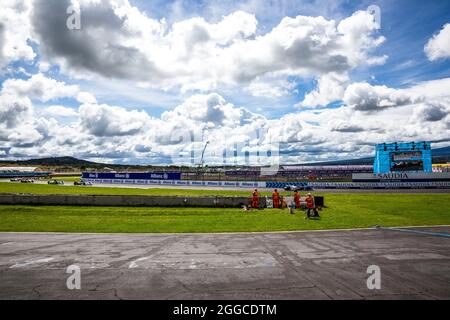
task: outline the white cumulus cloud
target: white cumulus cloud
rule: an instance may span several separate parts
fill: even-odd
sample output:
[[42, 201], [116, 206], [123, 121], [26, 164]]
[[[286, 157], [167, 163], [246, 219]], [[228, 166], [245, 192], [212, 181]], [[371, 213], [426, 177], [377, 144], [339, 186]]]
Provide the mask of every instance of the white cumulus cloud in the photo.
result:
[[[271, 78], [277, 81], [288, 76], [317, 77], [322, 82], [346, 78], [348, 71], [366, 62], [383, 63], [387, 57], [368, 57], [371, 50], [383, 42], [384, 38], [377, 34], [379, 27], [369, 13], [361, 10], [338, 22], [320, 17], [300, 16], [283, 18], [273, 29], [263, 33], [258, 33], [258, 23], [254, 15], [243, 11], [235, 11], [215, 23], [208, 22], [204, 17], [195, 17], [179, 21], [169, 26], [164, 20], [155, 20], [126, 1], [82, 1], [83, 23], [82, 29], [74, 32], [65, 28], [65, 11], [70, 0], [35, 0], [32, 21], [35, 37], [46, 60], [59, 64], [65, 72], [80, 78], [102, 77], [136, 81], [149, 87], [164, 89], [178, 87], [184, 92], [191, 90], [215, 90], [220, 87], [248, 86], [248, 92], [258, 95], [283, 95], [282, 87], [268, 92], [267, 87], [271, 82], [263, 84], [261, 80]], [[308, 104], [316, 104], [339, 98], [342, 94], [339, 89], [334, 92], [321, 87], [320, 92], [325, 98], [314, 97], [314, 92], [308, 97]]]
[[429, 60], [434, 61], [443, 58], [450, 58], [450, 23], [446, 23], [443, 27], [438, 34], [435, 35], [429, 40], [424, 49], [427, 56]]
[[74, 97], [78, 94], [79, 90], [78, 86], [74, 85], [67, 85], [63, 82], [58, 81], [47, 77], [40, 73], [34, 75], [27, 80], [17, 79], [8, 79], [4, 81], [1, 93], [4, 94], [8, 94], [37, 99], [45, 102], [50, 100], [67, 97]]
[[149, 117], [147, 113], [134, 110], [130, 111], [120, 107], [103, 104], [84, 104], [80, 106], [79, 111], [82, 128], [83, 128], [93, 135], [102, 137], [109, 136], [122, 136], [136, 134], [143, 128], [149, 119]]
[[31, 8], [30, 1], [24, 0], [1, 0], [0, 21], [0, 68], [5, 66], [11, 62], [22, 59], [32, 61], [36, 55], [29, 43], [27, 42], [31, 37], [31, 25], [29, 16]]
[[75, 110], [74, 109], [58, 105], [53, 105], [55, 106], [50, 106], [46, 108], [45, 109], [45, 113], [46, 113], [53, 116], [66, 117], [74, 117], [78, 115], [78, 112]]

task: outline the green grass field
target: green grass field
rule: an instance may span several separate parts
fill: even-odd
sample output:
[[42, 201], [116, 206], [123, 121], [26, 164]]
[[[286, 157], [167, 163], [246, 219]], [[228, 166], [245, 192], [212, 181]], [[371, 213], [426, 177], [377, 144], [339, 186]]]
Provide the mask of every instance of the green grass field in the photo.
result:
[[[305, 220], [303, 212], [298, 210], [296, 214], [290, 215], [287, 210], [270, 209], [245, 212], [239, 209], [201, 208], [144, 208], [122, 207], [81, 207], [59, 206], [0, 206], [0, 231], [33, 231], [78, 232], [149, 232], [153, 233], [202, 232], [278, 231], [331, 229], [371, 227], [377, 225], [388, 226], [435, 225], [450, 225], [450, 194], [326, 194], [325, 198], [326, 208], [320, 212], [321, 220]], [[179, 190], [153, 189], [161, 192], [172, 191], [179, 194]], [[91, 192], [98, 188], [86, 188]], [[202, 190], [188, 190], [195, 193]], [[107, 189], [116, 192], [120, 189]]]

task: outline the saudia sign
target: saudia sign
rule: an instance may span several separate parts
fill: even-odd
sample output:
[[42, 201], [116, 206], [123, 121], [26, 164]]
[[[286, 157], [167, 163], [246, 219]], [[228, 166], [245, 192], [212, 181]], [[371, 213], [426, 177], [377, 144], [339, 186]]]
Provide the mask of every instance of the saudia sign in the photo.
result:
[[441, 173], [431, 172], [433, 173], [417, 172], [392, 172], [388, 173], [373, 174], [367, 173], [354, 173], [352, 176], [352, 180], [356, 182], [357, 181], [363, 182], [366, 181], [376, 181], [380, 182], [391, 181], [403, 181], [407, 182], [422, 181], [450, 181], [450, 172]]
[[390, 173], [381, 173], [377, 174], [363, 173], [354, 173], [352, 176], [352, 180], [355, 181], [408, 181], [412, 179], [414, 179], [410, 176], [414, 174], [402, 172], [392, 172]]
[[387, 173], [383, 174], [377, 174], [376, 177], [382, 180], [398, 180], [405, 179], [405, 180], [409, 179], [409, 178], [407, 173]]

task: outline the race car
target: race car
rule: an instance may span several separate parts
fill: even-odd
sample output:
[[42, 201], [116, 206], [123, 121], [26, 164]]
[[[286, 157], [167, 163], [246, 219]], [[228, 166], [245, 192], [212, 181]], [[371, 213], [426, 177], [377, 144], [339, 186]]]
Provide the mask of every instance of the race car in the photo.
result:
[[311, 186], [305, 185], [289, 185], [284, 188], [285, 191], [312, 191], [314, 190]]
[[64, 181], [60, 180], [50, 180], [49, 179], [48, 184], [63, 185], [64, 183]]
[[74, 184], [76, 186], [91, 186], [92, 184], [93, 183], [82, 181], [75, 181]]
[[34, 180], [29, 178], [23, 178], [19, 181], [22, 183], [34, 183]]

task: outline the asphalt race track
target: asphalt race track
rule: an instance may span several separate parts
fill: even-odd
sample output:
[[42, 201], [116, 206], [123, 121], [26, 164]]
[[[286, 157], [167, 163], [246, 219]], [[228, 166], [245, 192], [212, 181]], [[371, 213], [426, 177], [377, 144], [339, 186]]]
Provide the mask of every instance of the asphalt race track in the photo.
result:
[[[208, 234], [74, 234], [52, 233], [0, 233], [0, 299], [229, 299], [450, 299], [450, 225], [445, 227], [411, 228], [415, 231], [401, 230], [370, 229], [335, 231], [270, 233]], [[66, 268], [74, 263], [81, 268], [81, 289], [68, 290], [65, 282], [70, 275], [66, 272]], [[378, 265], [381, 271], [381, 289], [368, 290], [366, 282], [368, 277], [367, 268], [371, 265]]]

